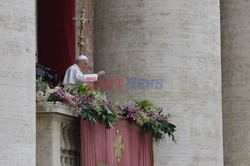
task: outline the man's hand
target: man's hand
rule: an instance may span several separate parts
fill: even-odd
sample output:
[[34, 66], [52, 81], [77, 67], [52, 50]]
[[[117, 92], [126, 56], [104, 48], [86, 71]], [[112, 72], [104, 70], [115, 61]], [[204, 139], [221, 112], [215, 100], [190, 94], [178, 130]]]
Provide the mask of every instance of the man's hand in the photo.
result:
[[106, 74], [105, 73], [105, 71], [100, 71], [96, 74], [99, 76]]

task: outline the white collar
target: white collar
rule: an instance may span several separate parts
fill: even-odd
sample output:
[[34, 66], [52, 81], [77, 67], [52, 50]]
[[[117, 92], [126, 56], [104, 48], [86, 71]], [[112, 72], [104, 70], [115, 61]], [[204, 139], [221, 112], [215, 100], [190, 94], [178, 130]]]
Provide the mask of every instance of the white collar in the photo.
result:
[[77, 64], [74, 64], [74, 68], [75, 66], [80, 72], [81, 70]]

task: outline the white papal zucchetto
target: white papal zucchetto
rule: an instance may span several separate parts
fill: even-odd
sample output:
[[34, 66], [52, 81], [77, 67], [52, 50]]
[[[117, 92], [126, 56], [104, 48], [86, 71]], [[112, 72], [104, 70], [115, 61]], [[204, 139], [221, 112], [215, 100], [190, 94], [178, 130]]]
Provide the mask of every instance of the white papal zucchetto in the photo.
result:
[[79, 60], [88, 60], [88, 59], [85, 55], [81, 55], [76, 59]]

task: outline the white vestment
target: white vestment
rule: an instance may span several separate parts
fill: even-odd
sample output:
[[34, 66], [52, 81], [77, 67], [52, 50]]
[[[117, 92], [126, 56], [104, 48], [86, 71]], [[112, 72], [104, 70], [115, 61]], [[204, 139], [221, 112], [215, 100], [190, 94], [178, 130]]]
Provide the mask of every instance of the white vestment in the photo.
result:
[[98, 75], [96, 74], [83, 74], [80, 69], [77, 65], [78, 64], [75, 64], [73, 65], [67, 69], [67, 70], [64, 77], [63, 84], [76, 84], [85, 83], [89, 81], [97, 81]]

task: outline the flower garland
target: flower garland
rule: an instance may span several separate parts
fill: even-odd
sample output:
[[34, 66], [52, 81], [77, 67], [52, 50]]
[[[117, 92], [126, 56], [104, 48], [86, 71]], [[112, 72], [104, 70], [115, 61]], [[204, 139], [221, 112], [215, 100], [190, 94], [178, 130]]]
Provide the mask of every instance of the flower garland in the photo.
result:
[[157, 107], [151, 102], [147, 100], [134, 99], [130, 99], [124, 102], [113, 102], [108, 99], [100, 90], [88, 89], [86, 85], [66, 86], [58, 86], [54, 88], [49, 88], [48, 84], [41, 80], [37, 80], [37, 92], [36, 99], [38, 102], [42, 102], [51, 101], [55, 102], [59, 101], [67, 105], [75, 110], [81, 118], [88, 120], [93, 124], [99, 122], [105, 124], [107, 128], [113, 128], [117, 120], [122, 119], [128, 119], [133, 123], [141, 127], [144, 132], [151, 132], [156, 141], [164, 139], [166, 134], [175, 142], [174, 133], [176, 129], [175, 125], [169, 122], [170, 114], [166, 115], [163, 114], [163, 108]]

